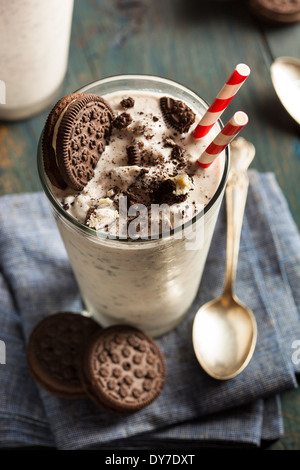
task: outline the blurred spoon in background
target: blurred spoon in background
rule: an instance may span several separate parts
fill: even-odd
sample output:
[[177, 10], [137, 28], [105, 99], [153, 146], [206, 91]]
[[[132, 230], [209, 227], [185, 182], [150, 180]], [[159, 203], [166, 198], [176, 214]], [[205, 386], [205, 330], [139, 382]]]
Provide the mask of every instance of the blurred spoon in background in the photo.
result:
[[300, 123], [300, 60], [292, 57], [278, 57], [272, 64], [270, 69], [272, 82], [276, 92], [282, 104], [288, 112], [299, 125]]

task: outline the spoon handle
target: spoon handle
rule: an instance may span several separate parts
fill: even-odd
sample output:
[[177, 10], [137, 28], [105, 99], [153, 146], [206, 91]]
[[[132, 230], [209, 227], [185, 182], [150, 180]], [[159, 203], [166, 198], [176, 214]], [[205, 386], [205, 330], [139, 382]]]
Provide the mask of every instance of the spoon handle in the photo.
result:
[[223, 294], [231, 296], [234, 294], [234, 288], [240, 241], [241, 232], [245, 207], [248, 192], [249, 180], [246, 170], [239, 171], [231, 170], [230, 172], [226, 190], [227, 229], [226, 265], [225, 281], [224, 282]]

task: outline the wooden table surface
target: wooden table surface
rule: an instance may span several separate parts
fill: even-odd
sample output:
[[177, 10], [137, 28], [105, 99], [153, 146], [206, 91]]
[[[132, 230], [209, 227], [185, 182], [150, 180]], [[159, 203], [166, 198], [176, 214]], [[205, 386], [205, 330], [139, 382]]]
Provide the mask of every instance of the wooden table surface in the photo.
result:
[[[300, 150], [299, 127], [286, 112], [280, 103], [273, 89], [270, 76], [270, 65], [277, 56], [292, 56], [300, 58], [300, 23], [282, 26], [268, 25], [256, 18], [250, 11], [247, 1], [241, 0], [231, 2], [190, 0], [75, 0], [73, 22], [68, 69], [61, 93], [66, 94], [93, 80], [116, 74], [131, 73], [153, 74], [172, 79], [192, 89], [211, 103], [237, 63], [246, 62], [253, 72], [223, 115], [223, 121], [229, 120], [234, 111], [243, 110], [249, 115], [249, 123], [241, 134], [256, 146], [256, 158], [251, 166], [261, 171], [274, 172], [287, 199], [296, 223], [300, 228]], [[0, 123], [0, 194], [39, 191], [41, 187], [36, 168], [36, 158], [37, 142], [49, 109], [30, 119], [13, 123]], [[285, 430], [283, 438], [268, 446], [269, 449], [300, 449], [300, 392], [297, 390], [282, 394], [282, 402]]]

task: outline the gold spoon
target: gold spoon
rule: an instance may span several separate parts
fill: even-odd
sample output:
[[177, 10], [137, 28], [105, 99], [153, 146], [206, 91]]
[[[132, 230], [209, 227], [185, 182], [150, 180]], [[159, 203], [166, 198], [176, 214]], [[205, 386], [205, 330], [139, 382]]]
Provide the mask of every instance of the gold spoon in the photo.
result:
[[226, 191], [227, 225], [226, 271], [223, 291], [220, 297], [205, 304], [198, 311], [193, 322], [193, 345], [196, 356], [203, 369], [214, 378], [221, 380], [232, 378], [239, 374], [248, 364], [254, 352], [257, 336], [257, 325], [253, 312], [238, 299], [234, 292], [234, 288], [242, 224], [249, 183], [247, 172], [248, 167], [255, 156], [255, 147], [240, 136], [231, 145], [231, 164]]

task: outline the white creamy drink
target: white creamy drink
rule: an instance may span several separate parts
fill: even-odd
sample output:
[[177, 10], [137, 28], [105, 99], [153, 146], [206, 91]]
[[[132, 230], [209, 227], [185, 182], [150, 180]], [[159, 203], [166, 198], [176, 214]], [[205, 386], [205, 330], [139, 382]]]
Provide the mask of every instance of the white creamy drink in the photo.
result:
[[5, 103], [0, 105], [0, 119], [20, 119], [28, 117], [48, 106], [55, 97], [66, 73], [71, 29], [73, 6], [73, 0], [0, 0], [0, 79], [5, 89]]
[[[80, 289], [86, 310], [104, 326], [122, 323], [133, 325], [157, 337], [175, 327], [187, 312], [197, 292], [223, 194], [227, 172], [226, 151], [209, 168], [203, 169], [197, 163], [198, 158], [220, 129], [217, 124], [206, 139], [194, 140], [192, 133], [205, 109], [203, 102], [195, 94], [173, 82], [153, 77], [147, 83], [147, 77], [141, 77], [141, 84], [136, 76], [130, 89], [130, 78], [123, 77], [126, 86], [122, 90], [122, 77], [118, 78], [109, 86], [101, 86], [102, 81], [82, 91], [101, 95], [113, 110], [116, 118], [109, 140], [94, 170], [94, 176], [80, 192], [71, 188], [59, 189], [42, 175], [45, 190], [53, 206], [58, 226]], [[162, 105], [162, 99], [172, 98], [185, 104], [195, 116], [187, 132], [180, 132], [171, 125]], [[56, 140], [61, 118], [56, 124], [51, 145], [56, 149]]]

